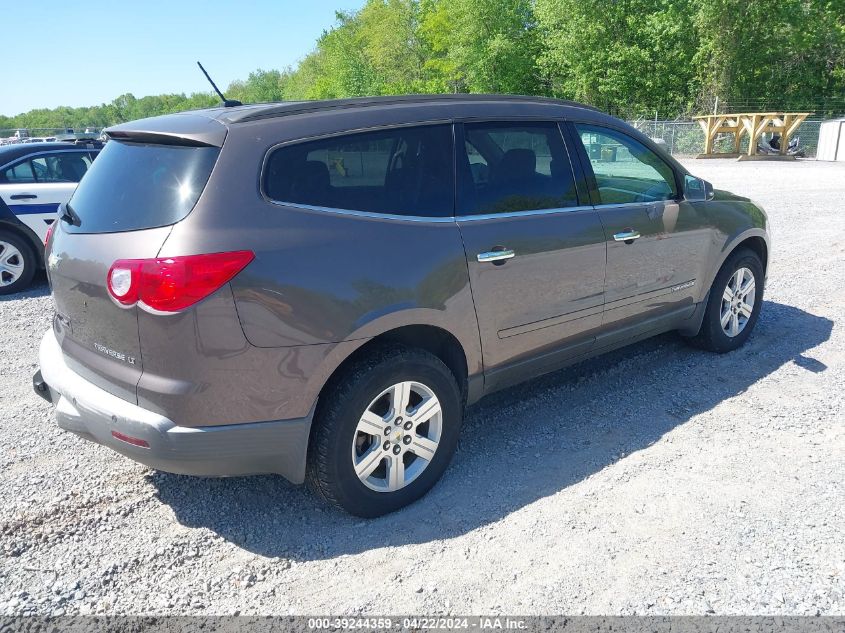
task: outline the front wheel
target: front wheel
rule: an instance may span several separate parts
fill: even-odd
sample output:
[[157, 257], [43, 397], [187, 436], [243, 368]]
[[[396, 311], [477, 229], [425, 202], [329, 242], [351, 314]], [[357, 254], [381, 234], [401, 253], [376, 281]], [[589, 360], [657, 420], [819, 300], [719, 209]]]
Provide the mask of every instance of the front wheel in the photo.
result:
[[392, 345], [376, 351], [352, 365], [337, 382], [330, 385], [324, 402], [320, 404], [309, 449], [308, 480], [310, 487], [326, 500], [355, 515], [369, 518], [392, 512], [420, 498], [438, 481], [450, 462], [457, 443], [462, 417], [462, 400], [455, 377], [442, 361], [427, 351]]
[[750, 335], [757, 321], [762, 305], [764, 281], [763, 265], [758, 255], [749, 249], [740, 249], [729, 256], [717, 275], [711, 288], [701, 328], [698, 334], [688, 340], [697, 347], [718, 353], [725, 353], [736, 349], [743, 345]]

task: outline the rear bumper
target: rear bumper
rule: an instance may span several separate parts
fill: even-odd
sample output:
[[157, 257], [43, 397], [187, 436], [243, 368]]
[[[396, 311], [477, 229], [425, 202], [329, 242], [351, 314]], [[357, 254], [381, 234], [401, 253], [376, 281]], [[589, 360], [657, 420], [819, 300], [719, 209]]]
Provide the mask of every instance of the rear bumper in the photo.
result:
[[236, 476], [254, 474], [280, 474], [294, 483], [304, 482], [306, 453], [313, 412], [304, 418], [264, 422], [188, 428], [179, 426], [169, 419], [111, 394], [84, 379], [68, 366], [54, 333], [50, 329], [42, 339], [39, 356], [40, 370], [32, 379], [36, 394], [53, 402], [58, 426], [89, 440], [99, 443], [149, 467], [173, 473], [206, 476]]

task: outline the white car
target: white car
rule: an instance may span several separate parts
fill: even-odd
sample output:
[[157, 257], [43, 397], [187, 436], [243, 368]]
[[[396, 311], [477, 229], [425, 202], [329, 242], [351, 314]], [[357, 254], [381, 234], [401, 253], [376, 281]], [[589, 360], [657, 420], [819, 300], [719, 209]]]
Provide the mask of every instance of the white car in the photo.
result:
[[0, 295], [18, 292], [29, 285], [37, 269], [43, 268], [43, 246], [49, 226], [54, 222], [60, 204], [67, 202], [102, 147], [99, 143], [44, 142], [12, 145], [0, 147]]

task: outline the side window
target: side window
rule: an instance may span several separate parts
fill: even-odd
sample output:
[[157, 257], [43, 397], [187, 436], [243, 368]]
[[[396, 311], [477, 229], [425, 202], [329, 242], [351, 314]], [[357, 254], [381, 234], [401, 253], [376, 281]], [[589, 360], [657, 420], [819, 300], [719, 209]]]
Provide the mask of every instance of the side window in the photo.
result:
[[634, 139], [618, 131], [593, 125], [574, 124], [591, 163], [602, 204], [617, 204], [647, 202], [676, 198], [677, 192], [673, 171], [659, 156]]
[[268, 158], [263, 177], [264, 192], [269, 198], [280, 202], [369, 212], [433, 217], [453, 215], [452, 134], [449, 124], [418, 127], [406, 127], [347, 135], [284, 146], [273, 151]]
[[90, 166], [91, 162], [87, 152], [64, 152], [50, 155], [40, 156], [32, 161], [38, 182], [79, 182]]
[[35, 182], [44, 183], [79, 182], [91, 164], [91, 160], [87, 152], [61, 152], [61, 153], [42, 155], [19, 163], [3, 171], [0, 175], [0, 182], [15, 183], [31, 183]]
[[3, 175], [3, 181], [9, 183], [32, 183], [36, 181], [30, 161], [23, 161], [4, 170]]
[[47, 158], [43, 156], [32, 159], [31, 163], [37, 182], [54, 182], [57, 180], [51, 176], [51, 171], [48, 165]]
[[460, 214], [482, 214], [558, 208], [576, 206], [578, 202], [571, 165], [557, 124], [553, 122], [492, 122], [464, 124], [465, 154], [459, 156], [464, 175], [459, 185]]

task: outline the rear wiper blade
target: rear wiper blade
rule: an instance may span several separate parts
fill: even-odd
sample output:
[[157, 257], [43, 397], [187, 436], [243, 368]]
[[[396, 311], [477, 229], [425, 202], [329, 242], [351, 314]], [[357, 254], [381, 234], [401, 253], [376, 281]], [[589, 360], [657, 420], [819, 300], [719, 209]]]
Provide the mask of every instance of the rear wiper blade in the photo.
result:
[[73, 226], [81, 226], [81, 220], [77, 213], [72, 208], [69, 204], [61, 204], [59, 211], [59, 219]]

